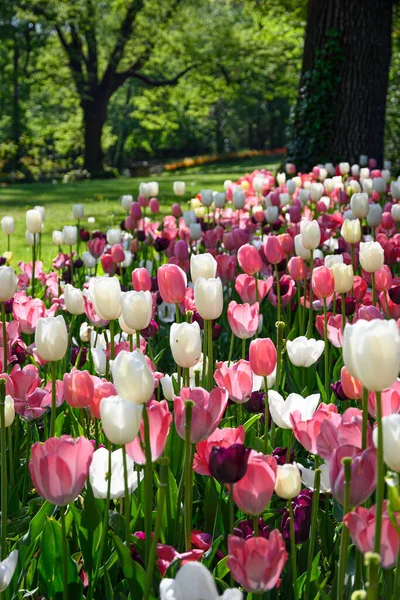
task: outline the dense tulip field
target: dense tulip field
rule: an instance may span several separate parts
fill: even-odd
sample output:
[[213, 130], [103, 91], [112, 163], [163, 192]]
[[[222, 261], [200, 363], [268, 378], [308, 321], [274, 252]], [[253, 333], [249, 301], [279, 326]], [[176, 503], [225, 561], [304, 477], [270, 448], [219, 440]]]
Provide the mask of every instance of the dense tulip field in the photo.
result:
[[360, 156], [360, 165], [319, 165], [307, 174], [297, 174], [294, 164], [276, 175], [263, 169], [224, 184], [225, 192], [201, 190], [196, 198], [187, 198], [183, 181], [173, 184], [177, 200], [168, 216], [159, 219], [158, 182], [141, 183], [138, 197], [122, 196], [119, 228], [91, 232], [84, 228], [84, 204], [72, 207], [76, 224], [53, 232], [55, 255], [52, 265], [41, 264], [41, 233], [46, 224], [43, 206], [28, 210], [26, 240], [32, 249], [32, 263], [21, 263], [13, 249], [13, 217], [2, 218], [0, 289], [2, 327], [0, 357], [1, 535], [0, 598], [175, 600], [305, 599], [400, 600], [400, 385], [399, 376], [400, 354], [400, 181], [393, 180], [389, 169], [377, 170], [374, 161]]

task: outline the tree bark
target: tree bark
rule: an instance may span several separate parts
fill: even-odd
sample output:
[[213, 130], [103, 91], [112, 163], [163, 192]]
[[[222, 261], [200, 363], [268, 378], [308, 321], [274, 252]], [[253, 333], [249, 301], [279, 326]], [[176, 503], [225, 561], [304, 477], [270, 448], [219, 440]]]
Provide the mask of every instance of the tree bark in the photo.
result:
[[361, 153], [377, 159], [379, 165], [383, 163], [385, 109], [391, 53], [391, 44], [393, 0], [375, 0], [367, 3], [363, 0], [309, 0], [302, 73], [297, 104], [294, 115], [292, 139], [289, 155], [299, 168], [309, 168], [318, 162], [325, 160], [358, 162]]
[[101, 176], [104, 172], [103, 165], [103, 154], [101, 141], [103, 129], [107, 115], [108, 98], [99, 98], [97, 94], [94, 94], [90, 101], [83, 103], [84, 137], [84, 167], [90, 174], [94, 178]]

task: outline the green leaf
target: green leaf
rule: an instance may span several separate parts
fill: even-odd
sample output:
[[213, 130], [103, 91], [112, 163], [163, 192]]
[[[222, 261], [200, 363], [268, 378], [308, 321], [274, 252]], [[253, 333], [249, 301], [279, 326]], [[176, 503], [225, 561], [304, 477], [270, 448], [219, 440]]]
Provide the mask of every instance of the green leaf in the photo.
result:
[[[318, 580], [320, 573], [319, 564], [321, 553], [322, 552], [318, 552], [314, 558], [312, 564], [310, 579], [311, 582]], [[307, 570], [298, 578], [297, 583], [299, 597], [301, 597], [305, 587], [307, 575]]]
[[249, 430], [252, 426], [255, 423], [261, 418], [261, 414], [255, 414], [244, 424], [243, 428], [244, 427], [245, 432], [249, 431]]
[[[43, 595], [54, 600], [61, 600], [63, 597], [63, 591], [64, 587], [63, 580], [62, 535], [62, 528], [60, 523], [55, 518], [47, 518], [42, 535], [40, 545], [40, 556], [38, 564], [38, 571], [39, 589]], [[82, 593], [82, 583], [78, 575], [76, 563], [71, 559], [68, 541], [67, 543], [67, 560], [68, 570], [67, 574], [68, 588], [68, 593], [70, 598], [80, 598]]]
[[215, 568], [214, 567], [213, 574], [214, 578], [223, 580], [222, 579], [229, 573], [229, 567], [228, 569], [227, 564], [228, 556], [225, 557], [219, 561]]
[[324, 386], [322, 382], [318, 373], [316, 371], [316, 378], [319, 392], [320, 392], [322, 400], [325, 403], [327, 403], [327, 398]]
[[57, 416], [55, 426], [55, 436], [59, 438], [62, 434], [64, 424], [65, 420], [65, 415], [64, 411]]
[[101, 538], [102, 527], [101, 516], [97, 508], [91, 485], [88, 480], [87, 485], [87, 490], [84, 501], [84, 509], [81, 516], [78, 535], [84, 562], [84, 566], [89, 578], [92, 576], [95, 565], [95, 561]]
[[115, 534], [112, 534], [113, 541], [116, 548], [124, 575], [128, 582], [132, 598], [142, 598], [145, 586], [146, 574], [141, 565], [132, 559], [130, 549], [126, 546], [123, 543]]
[[164, 538], [167, 540], [173, 539], [175, 531], [176, 520], [178, 507], [178, 487], [176, 481], [170, 468], [168, 468], [168, 484], [165, 502], [165, 507], [162, 519], [162, 529], [164, 534]]

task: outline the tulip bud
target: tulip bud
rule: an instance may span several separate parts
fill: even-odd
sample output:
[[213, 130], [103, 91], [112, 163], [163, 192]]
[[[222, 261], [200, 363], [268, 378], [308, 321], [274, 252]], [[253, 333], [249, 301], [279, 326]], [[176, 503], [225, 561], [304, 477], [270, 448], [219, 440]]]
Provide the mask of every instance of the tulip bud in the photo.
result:
[[373, 227], [377, 227], [381, 224], [382, 218], [382, 214], [383, 212], [381, 206], [378, 204], [371, 204], [369, 208], [369, 211], [367, 217], [367, 222], [368, 226]]
[[176, 196], [182, 196], [186, 193], [185, 192], [186, 185], [184, 181], [175, 181], [173, 184], [173, 191]]
[[96, 259], [92, 255], [90, 252], [85, 252], [82, 256], [83, 264], [84, 262], [85, 267], [91, 269], [95, 268], [96, 264]]
[[107, 239], [107, 243], [111, 246], [118, 244], [120, 244], [121, 240], [121, 230], [119, 229], [109, 229], [106, 234]]
[[77, 237], [78, 233], [77, 228], [76, 226], [64, 226], [62, 232], [63, 236], [63, 240], [66, 245], [71, 246], [75, 245], [77, 241]]
[[89, 294], [96, 313], [104, 320], [110, 320], [117, 319], [121, 313], [121, 306], [120, 302], [121, 290], [119, 280], [115, 277], [96, 277], [89, 280]]
[[382, 177], [375, 177], [373, 180], [373, 190], [377, 192], [378, 194], [382, 194], [386, 192], [386, 184], [387, 186], [385, 179]]
[[391, 209], [391, 214], [393, 221], [397, 223], [400, 222], [400, 204], [393, 204], [392, 208]]
[[353, 220], [347, 219], [344, 220], [341, 230], [341, 234], [344, 239], [347, 243], [354, 244], [358, 243], [361, 238], [361, 229], [360, 222], [357, 218]]
[[242, 479], [246, 473], [247, 469], [247, 465], [251, 449], [245, 447], [243, 444], [237, 443], [227, 447], [213, 447], [210, 454], [209, 461], [209, 468], [211, 475], [221, 483], [230, 484], [236, 483]]
[[203, 277], [199, 277], [196, 281], [194, 291], [194, 295], [196, 308], [201, 317], [206, 320], [211, 320], [218, 319], [222, 313], [223, 307], [223, 292], [222, 283], [220, 278], [212, 278], [206, 279]]
[[202, 238], [202, 232], [200, 223], [191, 223], [190, 226], [190, 236], [193, 241], [196, 241]]
[[72, 210], [72, 214], [74, 219], [79, 220], [83, 218], [84, 216], [84, 208], [83, 204], [74, 204]]
[[84, 303], [82, 291], [80, 289], [76, 288], [70, 284], [66, 284], [64, 291], [64, 300], [67, 311], [71, 314], [75, 315], [79, 315], [84, 313]]
[[333, 265], [338, 264], [343, 264], [343, 255], [339, 254], [333, 254], [331, 255], [326, 255], [324, 261], [324, 265], [329, 268], [332, 269]]
[[[9, 395], [8, 394], [5, 398], [5, 404], [4, 408], [5, 412], [5, 428], [11, 426], [14, 420], [15, 416], [14, 402], [13, 398]], [[2, 589], [1, 586], [1, 566], [0, 569], [0, 590]], [[1, 428], [1, 422], [0, 424], [0, 430]]]
[[310, 250], [305, 248], [302, 242], [302, 238], [301, 234], [297, 234], [294, 239], [295, 251], [296, 255], [304, 260], [309, 260], [311, 256]]
[[[383, 450], [384, 460], [388, 467], [393, 471], [400, 472], [400, 414], [392, 414], [382, 418], [383, 442]], [[378, 447], [378, 430], [376, 427], [373, 432], [373, 441], [375, 446]]]
[[138, 433], [141, 421], [143, 406], [139, 406], [134, 403], [119, 396], [112, 396], [101, 399], [100, 410], [103, 430], [107, 438], [112, 444], [125, 445], [133, 441]]
[[13, 268], [4, 265], [0, 267], [0, 302], [6, 302], [11, 299], [16, 291], [18, 283], [18, 279]]
[[113, 380], [119, 396], [136, 404], [143, 404], [150, 400], [154, 390], [154, 381], [152, 372], [147, 362], [145, 357], [139, 349], [132, 352], [121, 351], [112, 364], [112, 370]]
[[1, 222], [1, 226], [3, 231], [5, 235], [12, 235], [14, 232], [15, 227], [14, 222], [14, 218], [10, 216], [6, 216], [2, 218]]
[[32, 210], [28, 210], [26, 214], [26, 225], [28, 232], [32, 234], [36, 234], [41, 231], [43, 222], [42, 217], [40, 212], [34, 209]]
[[369, 198], [367, 193], [363, 192], [364, 193], [354, 193], [351, 199], [351, 209], [354, 215], [359, 219], [363, 219], [368, 215], [369, 209]]
[[233, 191], [233, 204], [236, 209], [243, 209], [245, 202], [245, 195], [241, 188], [237, 186]]
[[382, 267], [384, 263], [384, 251], [382, 247], [379, 242], [361, 242], [360, 244], [359, 259], [362, 267], [365, 271], [369, 273], [373, 273]]
[[188, 211], [185, 211], [183, 214], [183, 218], [186, 226], [189, 227], [190, 227], [190, 225], [197, 222], [197, 218], [195, 212], [192, 210]]
[[52, 241], [54, 245], [58, 246], [62, 246], [64, 242], [63, 240], [63, 236], [62, 231], [57, 230], [53, 230], [52, 235]]
[[310, 195], [313, 202], [318, 202], [321, 198], [323, 196], [324, 190], [324, 186], [320, 183], [312, 183], [310, 189]]
[[273, 224], [278, 220], [279, 214], [279, 208], [276, 206], [268, 206], [265, 211], [266, 219], [269, 224]]
[[226, 193], [224, 192], [218, 192], [214, 194], [214, 204], [216, 208], [220, 208], [221, 209], [225, 206], [226, 200]]
[[301, 477], [299, 469], [295, 464], [286, 464], [281, 466], [278, 464], [275, 485], [275, 492], [279, 497], [290, 500], [298, 495], [301, 489]]
[[87, 343], [90, 341], [90, 337], [91, 333], [93, 330], [93, 328], [89, 326], [87, 322], [85, 322], [81, 324], [79, 334], [80, 339], [83, 343]]
[[201, 199], [203, 206], [210, 207], [213, 202], [213, 191], [208, 189], [204, 190], [201, 190], [200, 195], [201, 193]]
[[253, 189], [256, 194], [258, 194], [262, 193], [263, 188], [264, 184], [264, 176], [262, 175], [256, 175], [253, 179], [252, 183]]
[[68, 336], [65, 321], [63, 316], [60, 315], [56, 317], [39, 318], [37, 324], [35, 332], [35, 343], [37, 351], [41, 359], [48, 362], [55, 362], [62, 359], [65, 355], [68, 345]]
[[286, 180], [286, 174], [284, 173], [278, 173], [276, 177], [278, 185], [281, 186], [282, 186], [285, 184]]
[[213, 256], [209, 253], [206, 253], [197, 255], [191, 254], [190, 265], [191, 277], [194, 284], [200, 276], [206, 279], [215, 278], [217, 269], [217, 263]]
[[201, 343], [200, 328], [198, 322], [194, 321], [193, 323], [180, 323], [182, 324], [173, 323], [170, 330], [170, 345], [173, 357], [176, 364], [183, 368], [190, 368], [194, 366], [199, 362], [201, 355]]
[[133, 198], [132, 195], [122, 195], [120, 199], [123, 209], [128, 213], [133, 202]]
[[137, 331], [144, 329], [148, 326], [152, 317], [152, 295], [150, 291], [131, 291], [126, 293], [121, 294], [121, 311], [123, 319], [130, 329]]
[[148, 182], [149, 188], [149, 196], [156, 197], [159, 195], [159, 186], [158, 182], [154, 181], [150, 181], [152, 182]]
[[145, 182], [141, 182], [139, 185], [139, 195], [143, 197], [141, 198], [148, 199], [150, 195], [150, 187], [149, 183]]
[[321, 237], [321, 233], [320, 228], [318, 223], [315, 219], [314, 221], [302, 221], [300, 226], [301, 236], [301, 240], [304, 247], [309, 250], [317, 248], [320, 243]]
[[331, 270], [334, 278], [334, 291], [339, 294], [345, 293], [349, 292], [352, 288], [354, 283], [354, 276], [353, 269], [352, 265], [347, 265], [343, 263], [332, 264]]

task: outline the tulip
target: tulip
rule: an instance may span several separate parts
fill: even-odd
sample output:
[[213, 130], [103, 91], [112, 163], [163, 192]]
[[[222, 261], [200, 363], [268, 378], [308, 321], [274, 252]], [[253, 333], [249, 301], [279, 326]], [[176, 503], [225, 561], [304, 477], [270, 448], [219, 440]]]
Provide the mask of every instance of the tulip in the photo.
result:
[[[392, 218], [395, 223], [399, 223], [400, 221], [400, 204], [393, 204], [391, 210], [391, 214]], [[399, 195], [400, 193], [400, 184], [398, 184], [399, 190]]]
[[201, 199], [202, 204], [207, 207], [210, 207], [213, 202], [213, 191], [208, 189], [205, 189], [200, 191]]
[[308, 339], [304, 336], [299, 336], [292, 341], [288, 339], [286, 346], [290, 362], [298, 367], [309, 367], [315, 363], [319, 358], [324, 350], [325, 344], [323, 340]]
[[84, 208], [83, 204], [74, 204], [72, 208], [72, 212], [73, 218], [79, 221], [80, 220], [84, 217]]
[[309, 260], [311, 256], [310, 250], [306, 249], [303, 244], [301, 234], [297, 234], [294, 239], [295, 251], [296, 255], [304, 260]]
[[151, 279], [150, 275], [146, 268], [137, 268], [132, 271], [132, 285], [135, 291], [139, 292], [140, 291], [151, 291], [152, 286]]
[[195, 320], [192, 324], [186, 323], [177, 324], [177, 323], [172, 324], [170, 331], [170, 345], [174, 360], [181, 368], [191, 368], [199, 362], [201, 354], [201, 343], [200, 328], [198, 323]]
[[71, 246], [75, 245], [77, 242], [78, 231], [76, 226], [64, 226], [62, 231], [64, 244]]
[[202, 231], [200, 223], [191, 223], [189, 228], [190, 230], [190, 237], [193, 241], [197, 241], [201, 239], [202, 235]]
[[316, 411], [320, 398], [320, 394], [312, 394], [305, 398], [298, 394], [292, 393], [284, 400], [282, 396], [277, 392], [272, 390], [268, 392], [269, 409], [273, 420], [277, 426], [286, 429], [292, 429], [293, 425], [291, 421], [291, 414], [298, 410], [297, 418], [303, 421], [311, 419]]
[[312, 277], [312, 287], [314, 295], [318, 298], [325, 299], [334, 294], [334, 279], [333, 275], [331, 271], [328, 267], [322, 266], [313, 270]]
[[194, 291], [195, 302], [197, 311], [203, 319], [211, 321], [219, 318], [223, 310], [223, 292], [222, 283], [220, 278], [212, 278], [206, 279], [203, 277], [199, 277], [196, 281]]
[[[373, 189], [380, 194], [382, 194], [386, 192], [386, 182], [384, 178], [382, 177], [376, 177], [374, 178], [373, 179]], [[373, 173], [370, 174], [373, 175]]]
[[351, 376], [346, 367], [342, 367], [341, 372], [341, 382], [343, 390], [347, 398], [355, 400], [361, 398], [363, 393], [363, 389], [362, 385], [356, 378]]
[[121, 289], [119, 280], [115, 277], [107, 277], [94, 277], [89, 280], [89, 294], [94, 307], [95, 312], [104, 320], [113, 320], [118, 318], [121, 313], [121, 304], [120, 300], [121, 294]]
[[[109, 499], [124, 498], [125, 494], [123, 458], [123, 450], [119, 449], [111, 453], [111, 473], [108, 472], [108, 467], [109, 451], [103, 447], [96, 450], [93, 455], [93, 459], [89, 471], [89, 479], [93, 492], [94, 498], [107, 499], [108, 483], [108, 478], [111, 478]], [[131, 494], [138, 488], [138, 475], [134, 470], [134, 464], [131, 458], [127, 456], [128, 489]]]
[[185, 440], [185, 431], [186, 419], [185, 402], [191, 400], [194, 404], [192, 410], [192, 416], [190, 430], [190, 440], [191, 444], [200, 442], [208, 438], [215, 430], [218, 426], [226, 409], [228, 398], [226, 390], [215, 388], [209, 393], [204, 389], [200, 387], [191, 388], [182, 388], [179, 396], [174, 397], [174, 416], [176, 431], [181, 438]]
[[4, 303], [11, 299], [16, 291], [18, 283], [18, 279], [13, 268], [4, 265], [0, 267], [0, 303]]
[[192, 254], [190, 260], [190, 265], [191, 277], [194, 284], [201, 276], [205, 279], [212, 279], [216, 277], [217, 268], [218, 264], [214, 257], [209, 253], [206, 253], [197, 255]]
[[350, 164], [346, 162], [342, 162], [340, 163], [339, 164], [339, 169], [340, 173], [342, 176], [348, 174], [350, 171]]
[[6, 216], [1, 219], [1, 226], [3, 231], [5, 235], [9, 236], [13, 234], [15, 229], [14, 218], [11, 216]]
[[275, 492], [279, 497], [290, 500], [298, 495], [301, 489], [301, 478], [299, 468], [293, 464], [287, 464], [283, 465], [278, 465], [277, 469], [275, 485]]
[[[345, 515], [343, 521], [345, 526], [349, 529], [353, 542], [361, 553], [374, 552], [374, 543], [376, 523], [376, 504], [369, 509], [360, 506]], [[382, 542], [380, 546], [379, 553], [381, 561], [381, 566], [386, 569], [394, 567], [398, 555], [400, 538], [398, 533], [389, 516], [388, 511], [388, 502], [384, 501], [383, 505], [382, 526]]]
[[[10, 583], [14, 575], [17, 566], [18, 560], [18, 550], [13, 550], [4, 560], [0, 562], [0, 593], [6, 590]], [[235, 600], [234, 595], [231, 600]], [[236, 600], [240, 600], [239, 595]]]
[[41, 359], [48, 362], [55, 362], [62, 359], [67, 351], [68, 339], [66, 324], [64, 318], [60, 315], [56, 317], [39, 318], [37, 324], [35, 334], [35, 343], [37, 351]]
[[296, 256], [292, 256], [289, 261], [287, 267], [290, 275], [294, 281], [303, 281], [306, 274], [306, 266], [303, 258]]
[[75, 315], [79, 315], [84, 313], [84, 303], [82, 291], [80, 289], [76, 288], [70, 284], [66, 284], [64, 291], [64, 300], [67, 311], [71, 314]]
[[[5, 400], [4, 408], [5, 424], [5, 428], [10, 427], [14, 421], [15, 415], [14, 401], [12, 397], [10, 395], [6, 395]], [[0, 424], [0, 429], [1, 427], [1, 422]]]
[[185, 182], [181, 181], [175, 181], [173, 184], [173, 191], [176, 196], [183, 196], [185, 193], [185, 189], [186, 185]]
[[[392, 415], [382, 417], [383, 445], [383, 459], [390, 469], [400, 473], [400, 414], [390, 414]], [[376, 427], [373, 432], [373, 440], [375, 447], [378, 447], [378, 430]]]
[[281, 533], [276, 529], [271, 532], [268, 539], [261, 537], [252, 537], [246, 540], [234, 535], [229, 535], [228, 540], [228, 558], [227, 565], [231, 572], [233, 578], [248, 592], [252, 592], [255, 594], [261, 594], [272, 589], [277, 585], [288, 556]]
[[221, 362], [217, 363], [217, 370], [215, 371], [214, 378], [219, 387], [227, 391], [230, 399], [235, 403], [242, 404], [247, 401], [253, 389], [253, 377], [249, 362], [244, 360], [240, 360], [231, 367], [228, 367], [226, 363]]
[[347, 325], [344, 332], [343, 345], [343, 357], [344, 363], [350, 374], [361, 382], [365, 389], [376, 391], [381, 391], [389, 387], [395, 382], [399, 372], [400, 362], [400, 336], [397, 324], [394, 320], [384, 321], [376, 319], [369, 321], [361, 319], [353, 325]]
[[258, 329], [260, 317], [259, 312], [259, 305], [257, 302], [251, 306], [247, 303], [243, 304], [239, 304], [234, 301], [231, 301], [228, 307], [227, 315], [230, 328], [235, 336], [243, 340], [253, 337], [257, 330]]
[[152, 371], [145, 357], [139, 349], [132, 352], [121, 351], [113, 362], [112, 367], [112, 372], [113, 380], [119, 396], [124, 399], [138, 405], [144, 404], [150, 400], [154, 390], [154, 381]]
[[28, 210], [26, 214], [26, 226], [29, 233], [33, 234], [37, 234], [41, 232], [43, 221], [41, 213], [37, 210], [33, 209], [34, 210]]
[[216, 208], [220, 208], [221, 209], [225, 206], [226, 200], [226, 193], [224, 192], [218, 192], [214, 194], [214, 204]]
[[352, 220], [346, 219], [343, 223], [341, 230], [341, 234], [344, 239], [347, 243], [354, 244], [358, 243], [361, 238], [361, 230], [360, 221], [357, 219]]
[[358, 506], [366, 501], [371, 495], [375, 489], [377, 480], [377, 467], [376, 450], [373, 448], [369, 448], [363, 451], [351, 445], [345, 445], [338, 448], [333, 451], [330, 458], [330, 480], [333, 496], [342, 506], [344, 502], [344, 467], [342, 463], [342, 459], [348, 457], [352, 457], [351, 472], [350, 501], [350, 506]]
[[243, 426], [241, 425], [237, 428], [233, 428], [225, 427], [220, 429], [216, 429], [206, 440], [199, 442], [196, 446], [196, 454], [194, 455], [193, 470], [198, 474], [210, 476], [209, 462], [212, 451], [216, 448], [227, 448], [236, 445], [243, 445], [245, 436], [245, 432]]
[[382, 267], [384, 263], [384, 250], [379, 242], [360, 242], [360, 252], [359, 256], [361, 265], [364, 270], [369, 273], [374, 273]]
[[[160, 590], [161, 600], [227, 600], [242, 600], [243, 597], [242, 592], [236, 589], [226, 589], [221, 597], [219, 595], [213, 577], [206, 567], [202, 563], [196, 562], [182, 562], [183, 565], [178, 572], [175, 579], [163, 578], [160, 583]], [[188, 553], [185, 553], [182, 558]]]
[[369, 211], [367, 217], [367, 222], [368, 226], [374, 228], [378, 227], [381, 223], [382, 219], [382, 214], [383, 212], [381, 206], [378, 204], [370, 204], [369, 209]]
[[369, 210], [369, 198], [367, 193], [363, 192], [364, 193], [354, 193], [351, 198], [351, 209], [353, 213], [357, 219], [363, 219], [367, 217]]
[[35, 487], [39, 495], [53, 504], [60, 506], [64, 506], [74, 501], [81, 492], [87, 478], [93, 455], [93, 446], [90, 441], [83, 437], [75, 439], [67, 435], [63, 435], [59, 438], [50, 438], [43, 443], [37, 442], [32, 446], [29, 464], [29, 470]]
[[138, 405], [119, 396], [111, 396], [102, 399], [100, 405], [100, 412], [104, 434], [111, 443], [121, 445], [125, 445], [133, 441], [139, 430], [142, 417], [142, 405]]
[[275, 224], [279, 217], [279, 208], [276, 206], [268, 206], [266, 209], [265, 213], [266, 219], [269, 224]]
[[160, 295], [165, 302], [171, 304], [178, 304], [184, 300], [186, 294], [187, 280], [186, 274], [179, 266], [172, 264], [164, 264], [157, 270], [157, 278]]
[[209, 462], [209, 468], [211, 475], [221, 483], [224, 483], [230, 485], [236, 483], [243, 478], [247, 470], [247, 465], [251, 449], [246, 447], [242, 444], [234, 444], [226, 448], [222, 447], [214, 447], [210, 453]]
[[39, 243], [39, 234], [32, 234], [31, 232], [27, 231], [26, 232], [25, 237], [27, 244], [33, 248], [35, 246], [37, 247]]
[[[166, 399], [160, 402], [152, 400], [146, 405], [145, 410], [147, 411], [149, 424], [150, 436], [151, 458], [153, 462], [157, 461], [163, 453], [167, 440], [172, 420], [172, 415], [170, 411]], [[144, 425], [143, 420], [140, 426], [140, 435], [136, 436], [133, 441], [126, 445], [126, 450], [129, 457], [136, 463], [141, 465], [145, 464], [146, 459], [141, 446], [141, 440], [145, 439]]]
[[86, 267], [89, 269], [91, 269], [95, 268], [96, 264], [96, 258], [92, 256], [93, 255], [89, 252], [85, 252], [82, 256], [82, 259], [85, 266]]
[[131, 330], [139, 331], [148, 327], [152, 317], [153, 304], [152, 301], [152, 295], [150, 291], [132, 291], [121, 294], [121, 313], [124, 321]]
[[185, 211], [183, 214], [183, 218], [186, 226], [189, 227], [193, 224], [197, 224], [197, 220], [196, 213], [192, 210], [188, 211]]
[[234, 188], [232, 201], [235, 208], [239, 210], [244, 208], [245, 200], [245, 195], [243, 191], [240, 187], [238, 187], [238, 186]]
[[274, 457], [251, 450], [248, 460], [246, 473], [243, 478], [232, 486], [233, 501], [244, 513], [254, 516], [261, 514], [268, 506], [274, 491], [277, 469], [277, 463]]
[[263, 264], [261, 257], [258, 251], [255, 247], [250, 244], [245, 244], [239, 248], [237, 256], [239, 264], [242, 269], [246, 274], [250, 275], [254, 275], [262, 270]]
[[132, 195], [122, 195], [120, 199], [122, 207], [123, 207], [125, 211], [129, 212], [131, 206], [133, 202], [133, 198]]
[[321, 238], [321, 233], [320, 228], [318, 222], [314, 220], [315, 221], [302, 221], [300, 226], [301, 236], [301, 240], [304, 247], [309, 250], [314, 250], [319, 246]]
[[94, 392], [94, 385], [92, 377], [88, 371], [80, 371], [74, 367], [69, 374], [65, 373], [63, 379], [64, 400], [73, 408], [84, 408], [90, 404], [92, 400]]
[[353, 288], [354, 282], [354, 276], [353, 269], [352, 265], [347, 265], [343, 263], [336, 263], [331, 266], [331, 271], [333, 275], [334, 281], [334, 289], [335, 293], [340, 294], [344, 294], [348, 292]]
[[256, 376], [266, 377], [270, 376], [276, 368], [277, 360], [277, 352], [274, 344], [270, 338], [259, 338], [254, 340], [250, 343], [249, 356], [250, 365], [251, 369]]

